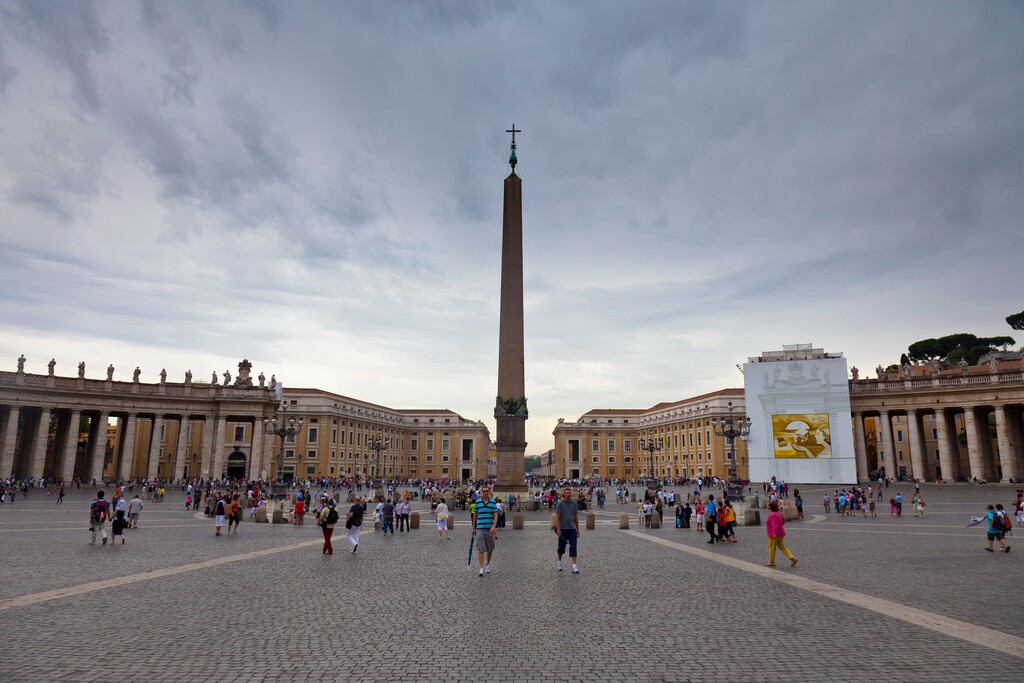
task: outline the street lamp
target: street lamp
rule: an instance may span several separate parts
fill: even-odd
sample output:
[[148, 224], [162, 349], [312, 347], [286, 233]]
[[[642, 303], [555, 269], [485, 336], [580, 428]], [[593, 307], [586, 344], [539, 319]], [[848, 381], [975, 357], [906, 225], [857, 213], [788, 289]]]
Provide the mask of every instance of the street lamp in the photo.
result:
[[[650, 468], [649, 472], [651, 479], [656, 480], [654, 462], [654, 452], [661, 451], [664, 447], [664, 441], [663, 437], [651, 438], [649, 434], [647, 439], [639, 438], [639, 448], [649, 453]], [[652, 488], [656, 487], [652, 483]]]
[[[383, 437], [382, 433], [378, 431], [377, 435], [368, 437], [366, 441], [366, 446], [375, 452], [375, 459], [374, 474], [375, 478], [379, 478], [381, 474], [381, 452], [387, 449], [390, 445], [390, 438]], [[383, 484], [382, 480], [378, 486], [375, 482], [373, 487], [379, 490], [378, 497], [383, 495]]]
[[285, 438], [296, 436], [303, 426], [304, 422], [302, 418], [287, 417], [286, 413], [288, 408], [288, 404], [282, 404], [279, 410], [281, 414], [280, 418], [276, 415], [270, 418], [264, 417], [263, 422], [264, 432], [269, 435], [277, 435], [280, 439], [280, 443], [277, 466], [277, 479], [272, 488], [272, 497], [285, 497], [285, 488], [283, 471], [284, 463]]
[[738, 478], [737, 469], [735, 440], [736, 436], [745, 437], [750, 433], [751, 419], [746, 416], [733, 418], [734, 407], [732, 401], [728, 401], [729, 417], [711, 421], [717, 437], [727, 437], [730, 448], [730, 476], [728, 489], [729, 493], [729, 498], [744, 501], [743, 487]]

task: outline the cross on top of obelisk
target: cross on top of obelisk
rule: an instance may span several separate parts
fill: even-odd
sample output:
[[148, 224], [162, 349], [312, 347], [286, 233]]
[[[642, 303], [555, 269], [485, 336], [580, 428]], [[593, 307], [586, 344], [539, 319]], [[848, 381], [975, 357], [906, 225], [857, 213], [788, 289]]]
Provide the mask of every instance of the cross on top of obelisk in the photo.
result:
[[520, 129], [516, 129], [515, 124], [513, 124], [511, 129], [507, 129], [506, 131], [512, 134], [511, 148], [509, 162], [514, 172], [517, 163], [515, 134], [523, 131]]

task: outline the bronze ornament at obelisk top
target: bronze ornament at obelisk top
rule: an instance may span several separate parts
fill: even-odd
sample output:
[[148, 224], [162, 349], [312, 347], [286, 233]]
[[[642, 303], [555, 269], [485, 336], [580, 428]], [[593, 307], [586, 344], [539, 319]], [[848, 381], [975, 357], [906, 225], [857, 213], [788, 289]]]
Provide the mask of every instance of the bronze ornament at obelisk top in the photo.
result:
[[497, 396], [494, 410], [497, 432], [496, 442], [497, 474], [494, 490], [502, 492], [525, 492], [525, 422], [528, 417], [527, 402], [525, 391], [523, 290], [522, 207], [522, 184], [514, 169], [517, 164], [515, 134], [521, 131], [513, 127], [505, 132], [513, 133], [509, 161], [511, 172], [504, 182], [501, 282]]

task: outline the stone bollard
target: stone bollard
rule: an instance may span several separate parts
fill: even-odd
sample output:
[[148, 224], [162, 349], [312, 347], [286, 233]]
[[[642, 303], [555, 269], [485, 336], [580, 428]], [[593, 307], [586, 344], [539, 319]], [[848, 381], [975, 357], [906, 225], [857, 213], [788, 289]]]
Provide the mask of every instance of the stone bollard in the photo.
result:
[[630, 495], [630, 502], [636, 502], [636, 496], [635, 492], [631, 492]]
[[347, 499], [346, 499], [348, 503], [354, 503], [355, 498], [355, 494], [353, 491], [349, 491], [347, 495]]
[[743, 526], [760, 526], [761, 520], [760, 511], [752, 508], [744, 511], [743, 518]]
[[420, 529], [420, 514], [417, 510], [410, 513], [409, 526], [410, 529]]
[[619, 524], [618, 529], [629, 529], [629, 513], [620, 513], [619, 518]]
[[524, 530], [524, 516], [522, 512], [515, 512], [512, 516], [512, 528], [515, 530]]
[[796, 512], [794, 507], [786, 506], [782, 508], [784, 516], [785, 521], [793, 521], [796, 517]]
[[453, 513], [449, 511], [448, 518], [448, 522], [447, 522], [449, 530], [455, 527], [455, 517]]
[[651, 516], [650, 529], [657, 529], [661, 528], [661, 520], [659, 515], [655, 511]]
[[595, 529], [596, 525], [596, 516], [594, 512], [588, 511], [586, 514], [586, 529], [591, 530]]
[[285, 523], [283, 511], [281, 507], [277, 507], [273, 510], [272, 519], [272, 524], [280, 524]]
[[264, 506], [256, 509], [255, 520], [256, 523], [267, 523], [268, 521], [266, 507]]

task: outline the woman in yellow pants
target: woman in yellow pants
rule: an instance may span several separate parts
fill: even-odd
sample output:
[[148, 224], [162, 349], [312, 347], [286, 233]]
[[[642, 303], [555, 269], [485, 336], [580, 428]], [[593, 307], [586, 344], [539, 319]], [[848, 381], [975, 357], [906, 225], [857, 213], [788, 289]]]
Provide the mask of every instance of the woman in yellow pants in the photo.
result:
[[779, 505], [777, 501], [771, 501], [769, 504], [770, 513], [766, 522], [766, 526], [769, 548], [769, 560], [766, 566], [775, 567], [775, 561], [776, 549], [781, 550], [784, 555], [790, 560], [791, 566], [795, 566], [798, 560], [789, 550], [785, 544], [784, 515], [779, 509]]

